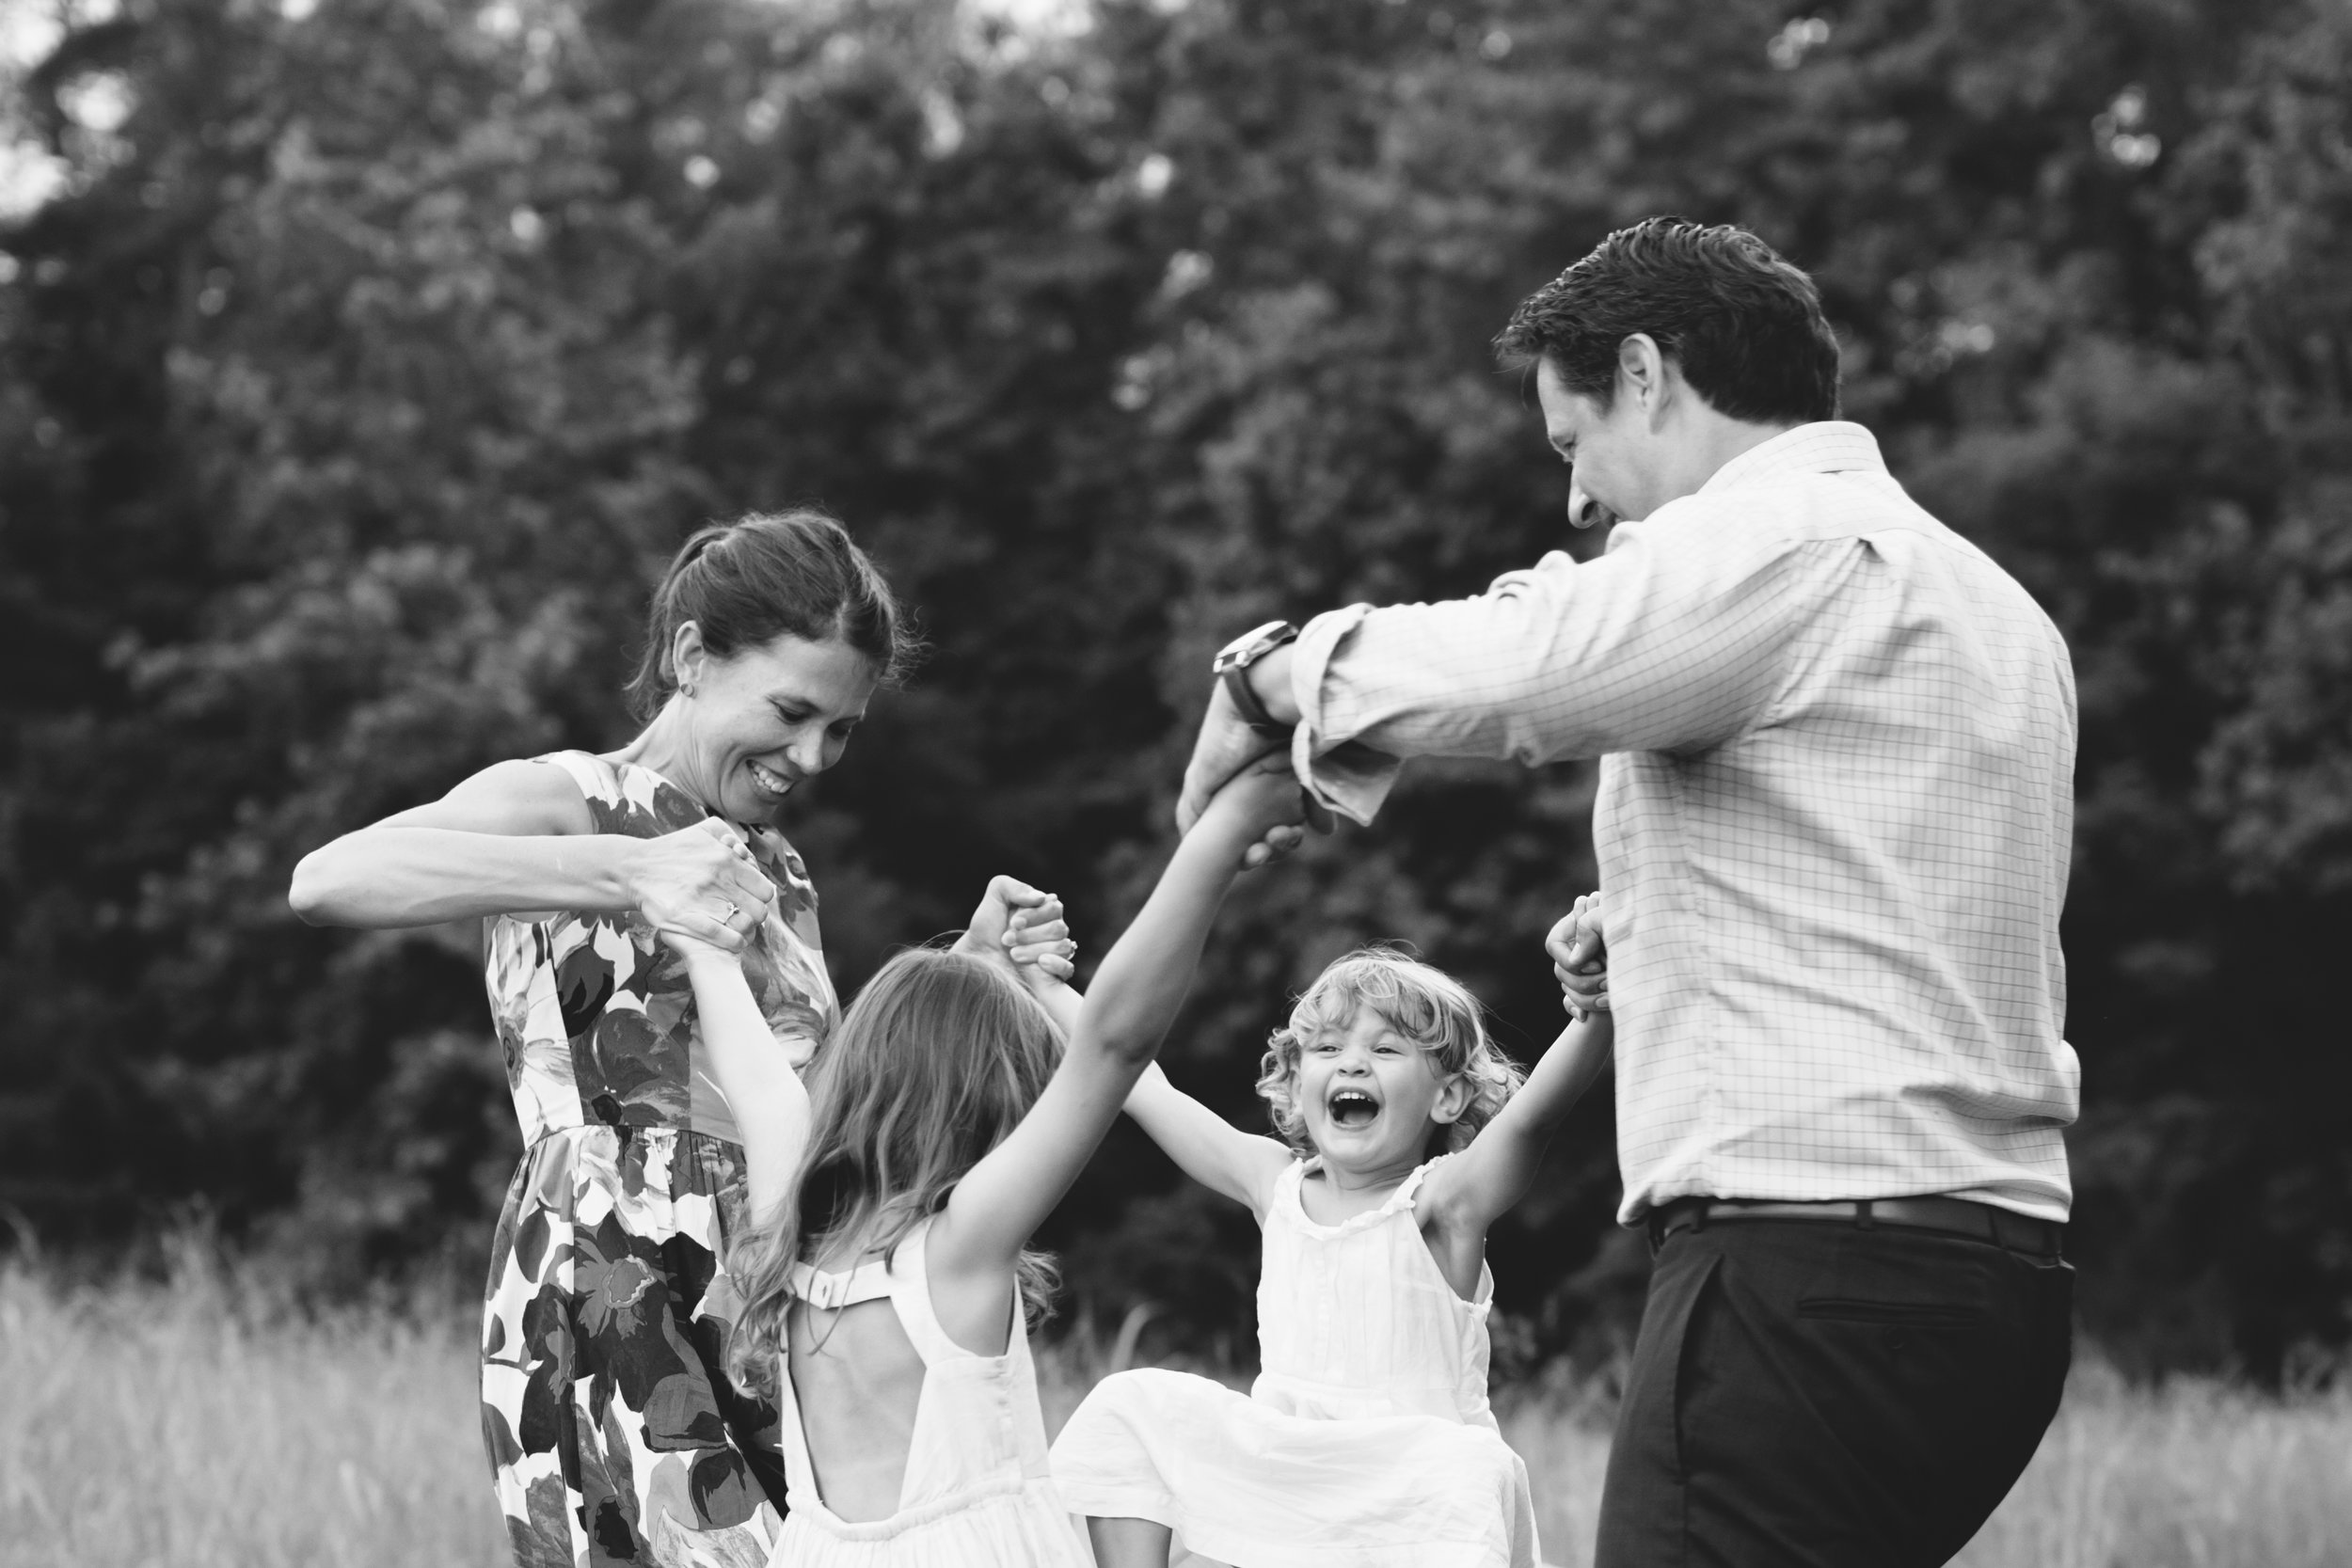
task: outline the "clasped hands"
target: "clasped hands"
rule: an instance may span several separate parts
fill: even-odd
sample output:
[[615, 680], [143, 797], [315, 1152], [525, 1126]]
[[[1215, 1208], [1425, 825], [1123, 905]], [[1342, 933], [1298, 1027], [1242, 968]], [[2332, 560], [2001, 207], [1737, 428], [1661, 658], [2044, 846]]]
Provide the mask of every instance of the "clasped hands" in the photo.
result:
[[[1252, 765], [1266, 759], [1287, 755], [1288, 742], [1256, 730], [1243, 718], [1221, 682], [1215, 685], [1185, 773], [1175, 815], [1179, 834], [1189, 832], [1218, 790]], [[1299, 821], [1276, 825], [1244, 854], [1244, 868], [1256, 868], [1283, 858], [1303, 845], [1308, 830], [1326, 834], [1334, 827], [1330, 812], [1301, 788]]]
[[[678, 944], [739, 953], [768, 913], [777, 893], [740, 832], [714, 816], [644, 844], [629, 882], [638, 912], [661, 935]], [[1006, 966], [1016, 977], [1031, 967], [1062, 981], [1072, 976], [1075, 951], [1057, 897], [1009, 877], [993, 877], [955, 950]]]
[[1597, 892], [1579, 896], [1571, 911], [1552, 926], [1544, 942], [1547, 952], [1552, 958], [1554, 975], [1562, 989], [1565, 1008], [1579, 1021], [1589, 1019], [1595, 1012], [1611, 1010], [1602, 897]]

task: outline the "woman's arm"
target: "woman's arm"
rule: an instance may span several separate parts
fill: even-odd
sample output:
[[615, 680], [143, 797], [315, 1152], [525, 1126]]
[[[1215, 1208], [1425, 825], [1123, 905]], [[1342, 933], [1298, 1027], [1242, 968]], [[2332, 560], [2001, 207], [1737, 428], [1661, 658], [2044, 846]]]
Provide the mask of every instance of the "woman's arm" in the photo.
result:
[[595, 832], [586, 803], [567, 773], [546, 764], [509, 760], [463, 781], [441, 800], [407, 811], [329, 842], [298, 863], [288, 895], [293, 909], [306, 923], [373, 928], [401, 927], [541, 910], [641, 911], [655, 924], [729, 949], [740, 947], [741, 934], [727, 926], [727, 904], [756, 916], [774, 891], [740, 846], [693, 828], [652, 840]]
[[1190, 984], [1214, 917], [1248, 847], [1275, 824], [1297, 819], [1301, 811], [1296, 785], [1279, 769], [1252, 768], [1229, 784], [1178, 847], [1143, 911], [1106, 956], [1081, 1005], [1064, 1061], [1021, 1124], [960, 1182], [934, 1234], [932, 1258], [946, 1271], [970, 1275], [1004, 1270], [1075, 1180], [1159, 1045]]

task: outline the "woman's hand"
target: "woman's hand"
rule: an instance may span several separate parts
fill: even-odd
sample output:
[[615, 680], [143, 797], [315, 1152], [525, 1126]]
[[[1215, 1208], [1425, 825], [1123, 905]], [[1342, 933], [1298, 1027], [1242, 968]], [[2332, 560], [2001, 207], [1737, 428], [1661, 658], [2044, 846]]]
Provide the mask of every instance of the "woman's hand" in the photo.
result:
[[758, 866], [744, 840], [733, 828], [714, 817], [656, 839], [644, 841], [628, 875], [635, 907], [673, 946], [694, 942], [728, 953], [739, 953], [749, 933], [760, 925], [776, 890]]
[[1572, 911], [1554, 925], [1545, 940], [1546, 950], [1553, 959], [1554, 974], [1563, 990], [1564, 1007], [1581, 1021], [1595, 1012], [1611, 1010], [1601, 895], [1597, 892], [1579, 897]]

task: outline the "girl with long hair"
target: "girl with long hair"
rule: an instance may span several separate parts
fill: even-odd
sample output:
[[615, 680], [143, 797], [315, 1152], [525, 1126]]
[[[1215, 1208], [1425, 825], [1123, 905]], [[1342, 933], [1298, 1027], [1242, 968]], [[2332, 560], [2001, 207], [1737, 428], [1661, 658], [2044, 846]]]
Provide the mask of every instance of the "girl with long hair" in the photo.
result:
[[[728, 1262], [734, 1302], [705, 1301], [735, 1321], [728, 1368], [740, 1385], [771, 1396], [780, 1407], [789, 1506], [771, 1561], [797, 1568], [1072, 1568], [1091, 1562], [1085, 1535], [1054, 1489], [1025, 1323], [1042, 1308], [1050, 1275], [1029, 1239], [1080, 1172], [1157, 1048], [1188, 985], [1217, 906], [1252, 844], [1300, 815], [1299, 791], [1279, 761], [1234, 778], [1176, 849], [1149, 902], [1105, 958], [1085, 1005], [1071, 1011], [1067, 1036], [1031, 992], [1068, 973], [1059, 952], [1026, 967], [1027, 989], [994, 966], [923, 949], [897, 956], [858, 994], [803, 1086], [770, 1038], [735, 955], [685, 930], [663, 933], [685, 958], [715, 1075], [744, 1135], [751, 1219]], [[1050, 903], [1030, 914], [1058, 921]]]

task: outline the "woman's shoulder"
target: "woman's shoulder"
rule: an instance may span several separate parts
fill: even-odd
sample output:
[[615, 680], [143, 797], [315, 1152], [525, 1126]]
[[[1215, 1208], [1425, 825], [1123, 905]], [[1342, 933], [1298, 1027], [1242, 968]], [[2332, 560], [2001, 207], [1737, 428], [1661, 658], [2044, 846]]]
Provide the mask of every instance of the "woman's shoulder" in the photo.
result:
[[567, 777], [588, 807], [596, 832], [656, 838], [694, 824], [708, 814], [663, 775], [641, 765], [580, 750], [564, 750], [544, 753], [529, 760], [548, 773]]
[[593, 800], [560, 770], [538, 765], [541, 759], [509, 759], [488, 766], [461, 782], [439, 800], [387, 819], [389, 825], [406, 825], [518, 836], [585, 834], [598, 831], [593, 820]]

